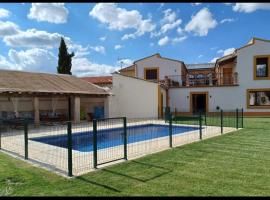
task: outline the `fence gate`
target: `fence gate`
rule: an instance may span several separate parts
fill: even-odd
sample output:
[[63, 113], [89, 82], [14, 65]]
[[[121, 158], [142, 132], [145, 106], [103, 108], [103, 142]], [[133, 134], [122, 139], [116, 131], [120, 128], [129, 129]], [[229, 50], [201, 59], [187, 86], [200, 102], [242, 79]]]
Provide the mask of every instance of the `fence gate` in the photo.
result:
[[127, 159], [127, 138], [126, 117], [121, 117], [120, 118], [116, 118], [94, 119], [93, 122], [93, 158], [94, 168], [97, 168], [97, 166], [123, 159]]

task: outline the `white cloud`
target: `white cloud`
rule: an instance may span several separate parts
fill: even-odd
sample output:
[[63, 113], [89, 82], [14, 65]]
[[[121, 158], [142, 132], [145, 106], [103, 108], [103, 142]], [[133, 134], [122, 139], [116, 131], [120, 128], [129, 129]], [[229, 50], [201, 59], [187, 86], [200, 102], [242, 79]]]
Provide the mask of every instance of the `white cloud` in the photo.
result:
[[106, 53], [106, 50], [104, 46], [99, 45], [97, 46], [92, 46], [89, 48], [99, 53], [104, 54]]
[[187, 39], [187, 36], [184, 36], [180, 37], [176, 37], [172, 39], [172, 43], [178, 43], [183, 41]]
[[170, 40], [168, 36], [166, 36], [162, 38], [158, 41], [158, 45], [163, 46], [167, 44], [168, 44], [169, 40]]
[[217, 26], [217, 22], [214, 18], [213, 20], [212, 13], [207, 9], [209, 8], [203, 8], [194, 16], [192, 16], [191, 21], [185, 26], [185, 30], [188, 32], [194, 32], [195, 35], [200, 36], [205, 36], [207, 35], [209, 30], [214, 28]]
[[219, 57], [216, 57], [214, 58], [209, 62], [214, 63], [215, 63], [218, 58]]
[[72, 60], [72, 74], [75, 74], [79, 76], [83, 76], [102, 75], [109, 75], [120, 68], [104, 64], [100, 64], [93, 62], [86, 58], [75, 58], [73, 59]]
[[122, 38], [122, 40], [124, 40], [141, 36], [147, 32], [151, 32], [155, 29], [155, 25], [153, 24], [152, 23], [150, 19], [143, 19], [142, 16], [139, 11], [135, 10], [129, 10], [131, 11], [121, 8], [117, 7], [117, 4], [113, 3], [97, 3], [90, 12], [89, 15], [97, 19], [102, 23], [107, 24], [109, 29], [114, 30], [134, 29], [136, 30], [134, 33], [130, 34], [125, 34]]
[[161, 19], [161, 24], [170, 23], [174, 22], [175, 21], [177, 16], [176, 17], [176, 13], [171, 10], [173, 9], [168, 9], [164, 11], [163, 10], [164, 16], [162, 20]]
[[234, 19], [230, 18], [226, 18], [220, 21], [221, 25], [222, 24], [227, 22], [228, 23], [235, 21]]
[[183, 20], [179, 19], [178, 20], [170, 24], [169, 23], [162, 26], [161, 29], [161, 33], [163, 33], [163, 34], [167, 32], [167, 31], [175, 28], [181, 24], [183, 22], [181, 21]]
[[130, 59], [122, 59], [118, 61], [117, 64], [121, 66], [122, 64], [122, 68], [123, 67], [131, 66], [132, 65], [134, 61]]
[[73, 43], [69, 43], [71, 44], [67, 44], [68, 50], [71, 51], [75, 51], [74, 53], [76, 57], [81, 57], [89, 54], [90, 53], [89, 48], [90, 48], [89, 46], [83, 47], [82, 45]]
[[102, 41], [105, 41], [106, 40], [106, 36], [98, 38]]
[[0, 9], [0, 18], [5, 18], [9, 17], [11, 13], [9, 13], [11, 12], [5, 9], [1, 8]]
[[179, 34], [183, 34], [183, 29], [180, 27], [177, 28], [177, 33]]
[[61, 23], [65, 23], [67, 22], [68, 10], [64, 5], [64, 3], [32, 3], [29, 14], [27, 15], [29, 19], [35, 19], [39, 22], [46, 22], [58, 24]]
[[197, 6], [203, 3], [191, 3], [192, 6]]
[[8, 56], [10, 61], [9, 61], [15, 69], [28, 71], [32, 71], [41, 72], [39, 71], [46, 72], [56, 72], [57, 62], [57, 57], [53, 55], [53, 53], [45, 49], [34, 48], [24, 51], [17, 51], [13, 49], [9, 50]]
[[202, 58], [203, 56], [204, 55], [199, 55], [198, 58]]
[[219, 54], [223, 54], [223, 56], [225, 56], [230, 54], [234, 52], [235, 48], [231, 47], [233, 48], [229, 48], [224, 50], [221, 49], [216, 52]]
[[15, 24], [13, 22], [7, 21], [6, 22], [0, 21], [0, 36], [2, 37], [6, 36], [13, 35], [17, 34], [19, 31], [19, 27]]
[[123, 48], [123, 46], [121, 45], [115, 45], [114, 48], [116, 50]]
[[0, 56], [0, 69], [16, 69], [16, 66], [14, 64], [7, 60], [7, 58], [1, 55]]
[[[16, 34], [15, 35], [5, 36], [3, 40], [4, 41], [6, 45], [14, 47], [20, 47], [35, 48], [33, 47], [52, 48], [58, 46], [59, 46], [61, 36], [64, 37], [58, 33], [49, 33], [45, 31], [41, 31], [34, 29], [29, 29], [25, 31], [20, 31]], [[70, 38], [66, 37], [65, 38], [66, 43], [70, 43]]]
[[219, 47], [212, 47], [209, 49], [214, 50], [218, 48]]
[[158, 12], [162, 7], [164, 7], [165, 4], [164, 3], [160, 3], [160, 5], [158, 9], [157, 8]]
[[260, 9], [263, 10], [270, 10], [270, 3], [236, 3], [233, 7], [233, 11], [237, 12], [241, 12], [250, 13]]
[[161, 25], [160, 31], [156, 32], [152, 32], [151, 34], [151, 38], [153, 37], [157, 37], [161, 35], [166, 33], [166, 32], [175, 28], [178, 27], [179, 30], [181, 30], [181, 28], [177, 26], [179, 26], [182, 22], [182, 20], [180, 19], [176, 19], [177, 17], [176, 13], [171, 10], [172, 9], [168, 9], [164, 11], [163, 10], [164, 16], [160, 21]]

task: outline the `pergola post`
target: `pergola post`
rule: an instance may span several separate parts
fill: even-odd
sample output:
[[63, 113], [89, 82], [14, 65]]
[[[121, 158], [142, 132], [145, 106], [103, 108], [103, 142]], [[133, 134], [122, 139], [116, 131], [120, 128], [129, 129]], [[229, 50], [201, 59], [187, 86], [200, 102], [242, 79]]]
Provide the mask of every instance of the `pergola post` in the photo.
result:
[[34, 121], [36, 125], [39, 125], [40, 124], [40, 120], [39, 105], [39, 98], [38, 97], [34, 97]]
[[71, 98], [69, 95], [68, 100], [68, 121], [69, 121], [73, 120], [71, 118]]
[[79, 123], [80, 121], [80, 97], [79, 96], [75, 96], [74, 101], [74, 122]]
[[109, 117], [109, 108], [110, 110], [109, 105], [109, 97], [108, 97], [104, 99], [104, 117], [107, 118]]

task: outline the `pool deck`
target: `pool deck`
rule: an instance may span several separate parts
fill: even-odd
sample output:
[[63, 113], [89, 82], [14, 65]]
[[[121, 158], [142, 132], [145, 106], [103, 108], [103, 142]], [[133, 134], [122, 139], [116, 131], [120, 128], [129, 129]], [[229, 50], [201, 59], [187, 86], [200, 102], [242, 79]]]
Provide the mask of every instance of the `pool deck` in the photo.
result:
[[[28, 152], [29, 162], [65, 176], [67, 176], [68, 166], [68, 153], [66, 148], [51, 145], [31, 140], [32, 138], [57, 135], [67, 133], [66, 126], [60, 125], [61, 126], [49, 127], [42, 127], [30, 129], [28, 135]], [[140, 157], [168, 149], [169, 149], [169, 135], [148, 140], [131, 143], [127, 144], [127, 150], [128, 160], [134, 159]], [[4, 150], [15, 153], [19, 158], [23, 158], [24, 154], [24, 137], [23, 130], [12, 130], [12, 133], [2, 134], [1, 143], [1, 148]], [[95, 170], [93, 164], [93, 152], [81, 152], [76, 150], [72, 150], [73, 171], [73, 175], [76, 176]], [[123, 145], [98, 150], [97, 155], [97, 163], [105, 163], [112, 160], [116, 160], [124, 157], [124, 149]], [[199, 130], [192, 130], [187, 132], [178, 134], [173, 134], [172, 139], [172, 146], [175, 147], [194, 142], [200, 141]], [[203, 126], [202, 133], [202, 138], [205, 139], [221, 135], [219, 126]], [[165, 120], [145, 120], [141, 121], [128, 121], [127, 126], [150, 124], [169, 125], [163, 121]], [[88, 125], [77, 125], [73, 126], [72, 131], [73, 135], [86, 131], [93, 131], [92, 124], [88, 123]], [[223, 134], [225, 134], [236, 130], [236, 128], [230, 127], [223, 127]], [[98, 130], [108, 129], [108, 125], [102, 123], [98, 126]], [[120, 123], [111, 125], [110, 128], [117, 128], [122, 127], [123, 124]], [[175, 126], [198, 127], [194, 125], [178, 124], [172, 124]], [[117, 163], [122, 161], [118, 161], [116, 162], [111, 162], [98, 167], [103, 167]]]

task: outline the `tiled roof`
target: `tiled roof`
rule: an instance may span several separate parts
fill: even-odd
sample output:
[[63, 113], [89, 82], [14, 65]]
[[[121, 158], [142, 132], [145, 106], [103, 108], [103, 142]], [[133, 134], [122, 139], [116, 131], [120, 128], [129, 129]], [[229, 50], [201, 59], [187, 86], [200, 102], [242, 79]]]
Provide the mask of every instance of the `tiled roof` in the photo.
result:
[[96, 84], [112, 84], [112, 76], [100, 76], [98, 77], [79, 77], [82, 79], [91, 83]]
[[202, 69], [207, 68], [213, 68], [215, 65], [215, 63], [201, 63], [197, 64], [186, 64], [187, 69], [201, 69], [204, 68]]
[[0, 93], [8, 93], [12, 92], [19, 93], [43, 93], [66, 94], [76, 94], [99, 95], [109, 95], [106, 91], [99, 87], [93, 84], [87, 82], [75, 76], [70, 75], [58, 74], [39, 73], [18, 71], [4, 70], [0, 70]]

